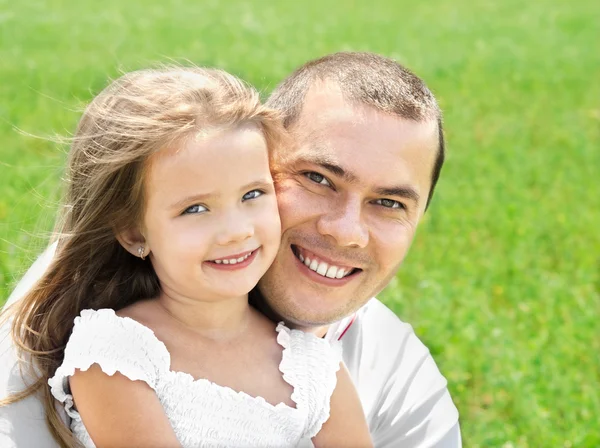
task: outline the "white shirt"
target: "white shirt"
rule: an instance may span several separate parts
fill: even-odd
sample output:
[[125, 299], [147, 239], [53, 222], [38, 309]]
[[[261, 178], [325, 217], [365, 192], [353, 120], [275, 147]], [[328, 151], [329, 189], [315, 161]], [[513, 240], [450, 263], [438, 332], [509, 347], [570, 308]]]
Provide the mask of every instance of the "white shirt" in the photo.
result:
[[447, 390], [447, 382], [438, 369], [428, 350], [415, 334], [411, 326], [399, 320], [395, 314], [374, 297], [353, 316], [346, 318], [330, 327], [326, 338], [341, 338], [343, 345], [343, 358], [359, 394], [375, 447], [444, 448], [457, 448], [462, 446], [457, 410]]
[[277, 342], [283, 350], [279, 367], [283, 380], [293, 388], [291, 399], [296, 406], [290, 406], [283, 402], [273, 405], [260, 396], [252, 396], [212, 382], [204, 378], [195, 379], [188, 373], [171, 370], [171, 356], [163, 342], [159, 340], [151, 329], [130, 318], [117, 316], [113, 309], [87, 309], [75, 318], [73, 331], [65, 348], [63, 362], [49, 382], [53, 396], [64, 404], [66, 413], [71, 417], [70, 429], [85, 448], [96, 448], [79, 413], [75, 408], [68, 381], [77, 369], [84, 371], [96, 363], [108, 376], [118, 372], [133, 381], [143, 381], [155, 392], [181, 446], [192, 448], [296, 448], [301, 441], [316, 436], [330, 415], [330, 398], [336, 386], [342, 355], [341, 343], [320, 338], [313, 334], [287, 328], [282, 322], [276, 326]]
[[[343, 358], [357, 388], [367, 419], [375, 448], [392, 448], [458, 448], [462, 446], [457, 411], [447, 390], [447, 382], [439, 371], [428, 350], [415, 335], [411, 326], [399, 320], [394, 313], [376, 299], [372, 299], [355, 314], [331, 326], [326, 337], [332, 339], [342, 337], [343, 345]], [[0, 446], [4, 448], [26, 447], [53, 448], [57, 446], [46, 427], [42, 404], [33, 396], [8, 407], [0, 407]], [[16, 364], [16, 354], [10, 338], [8, 324], [0, 327], [0, 398], [23, 388], [23, 382]], [[7, 303], [12, 303], [22, 297], [43, 273], [53, 256], [54, 246], [50, 246], [33, 265], [15, 289]]]

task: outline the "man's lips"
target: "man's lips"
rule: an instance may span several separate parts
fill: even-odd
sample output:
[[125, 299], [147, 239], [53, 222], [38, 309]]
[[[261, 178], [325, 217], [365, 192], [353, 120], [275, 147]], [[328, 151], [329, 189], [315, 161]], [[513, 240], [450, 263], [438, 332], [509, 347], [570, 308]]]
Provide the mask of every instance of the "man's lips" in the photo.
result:
[[332, 259], [308, 250], [302, 247], [295, 245], [291, 245], [292, 251], [297, 259], [311, 271], [322, 277], [332, 279], [344, 279], [361, 271], [361, 269]]

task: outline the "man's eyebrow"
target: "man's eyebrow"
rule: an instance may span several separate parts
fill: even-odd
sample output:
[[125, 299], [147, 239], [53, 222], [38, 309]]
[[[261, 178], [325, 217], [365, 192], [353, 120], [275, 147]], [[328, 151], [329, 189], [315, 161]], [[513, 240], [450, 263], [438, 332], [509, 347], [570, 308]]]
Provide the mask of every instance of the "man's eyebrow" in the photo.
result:
[[396, 187], [380, 187], [375, 189], [374, 192], [379, 195], [384, 196], [394, 196], [401, 197], [412, 200], [415, 202], [419, 202], [420, 196], [415, 189], [409, 186], [398, 186]]
[[315, 154], [317, 155], [311, 155], [309, 156], [305, 155], [299, 158], [297, 161], [317, 165], [337, 176], [343, 178], [346, 182], [353, 183], [357, 181], [357, 178], [354, 174], [347, 171], [334, 160], [332, 158], [322, 155]]
[[[342, 178], [349, 183], [358, 183], [358, 177], [354, 174], [346, 170], [341, 166], [332, 158], [322, 154], [306, 154], [298, 158], [298, 162], [307, 163], [317, 165], [334, 174]], [[377, 187], [373, 190], [377, 195], [386, 196], [395, 196], [409, 199], [417, 203], [419, 202], [420, 196], [415, 188], [410, 186], [402, 185], [401, 186], [385, 187]]]

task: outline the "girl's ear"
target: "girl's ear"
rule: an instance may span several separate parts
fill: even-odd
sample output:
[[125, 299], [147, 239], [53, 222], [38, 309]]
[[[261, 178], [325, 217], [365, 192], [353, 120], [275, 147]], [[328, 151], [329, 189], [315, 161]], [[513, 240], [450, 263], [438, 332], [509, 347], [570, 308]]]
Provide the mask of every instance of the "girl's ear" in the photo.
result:
[[116, 232], [115, 235], [122, 247], [134, 256], [144, 259], [149, 254], [151, 250], [145, 238], [139, 229], [135, 228], [131, 228], [120, 232]]

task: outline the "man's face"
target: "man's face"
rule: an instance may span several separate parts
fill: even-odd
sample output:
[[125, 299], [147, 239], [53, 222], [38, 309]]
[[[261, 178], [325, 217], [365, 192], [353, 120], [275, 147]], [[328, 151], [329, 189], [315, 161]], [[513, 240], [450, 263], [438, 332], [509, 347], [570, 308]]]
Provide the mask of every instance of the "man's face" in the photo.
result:
[[274, 175], [282, 226], [282, 243], [275, 261], [259, 284], [260, 291], [273, 311], [281, 317], [298, 326], [319, 326], [334, 322], [355, 311], [386, 286], [406, 255], [425, 209], [438, 142], [436, 121], [429, 121], [420, 123], [385, 114], [368, 107], [347, 104], [335, 83], [321, 83], [311, 87], [306, 97], [302, 113], [292, 130], [296, 143], [294, 148], [275, 154]]

